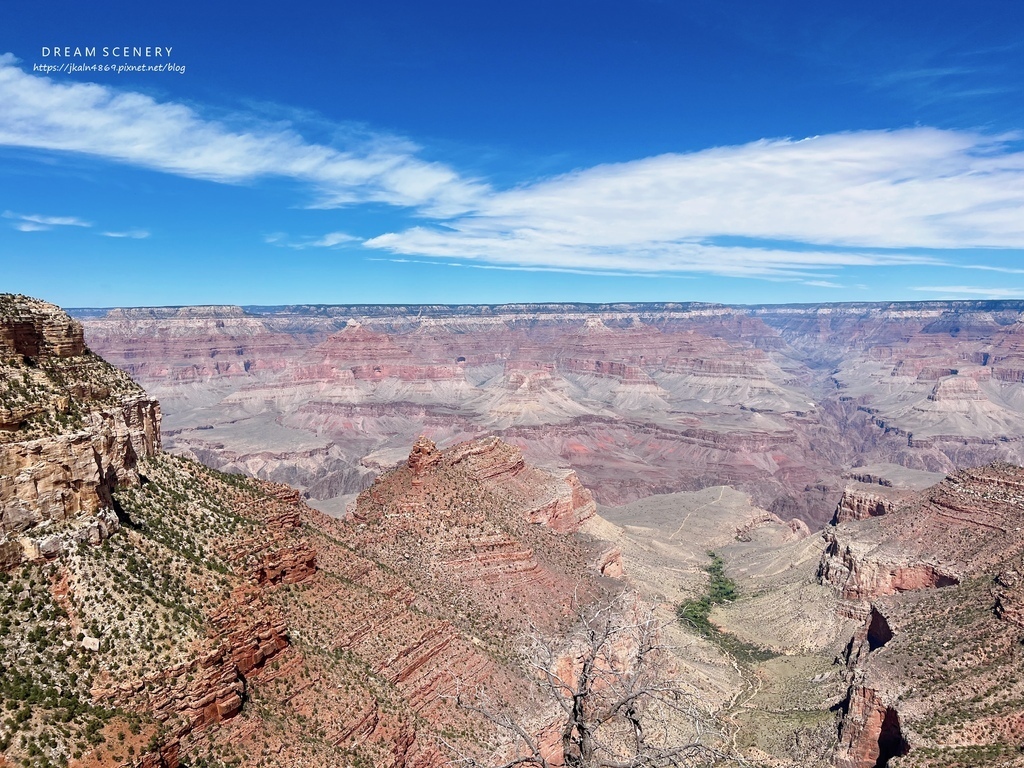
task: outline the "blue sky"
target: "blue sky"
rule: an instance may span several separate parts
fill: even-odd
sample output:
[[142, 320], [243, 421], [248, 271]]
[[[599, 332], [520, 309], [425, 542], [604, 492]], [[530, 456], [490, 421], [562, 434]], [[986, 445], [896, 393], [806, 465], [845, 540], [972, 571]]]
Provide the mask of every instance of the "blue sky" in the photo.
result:
[[[287, 3], [67, 4], [60, 14], [26, 6], [0, 24], [0, 290], [30, 293], [67, 306], [197, 304], [506, 302], [511, 301], [714, 301], [737, 302], [1024, 298], [1024, 5], [1016, 0], [836, 3], [687, 1], [481, 3], [469, 2]], [[170, 65], [178, 71], [42, 71], [40, 67]], [[162, 56], [113, 56], [123, 46], [162, 48]]]

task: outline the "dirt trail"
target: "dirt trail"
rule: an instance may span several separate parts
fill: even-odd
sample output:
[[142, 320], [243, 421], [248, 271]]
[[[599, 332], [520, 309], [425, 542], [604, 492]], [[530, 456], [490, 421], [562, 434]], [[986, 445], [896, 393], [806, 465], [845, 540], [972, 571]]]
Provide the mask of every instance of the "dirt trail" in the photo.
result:
[[668, 537], [669, 541], [674, 540], [679, 533], [681, 533], [686, 524], [694, 513], [698, 512], [704, 509], [718, 504], [722, 499], [726, 486], [720, 486], [718, 498], [714, 500], [703, 504], [689, 511], [683, 519], [677, 529]]

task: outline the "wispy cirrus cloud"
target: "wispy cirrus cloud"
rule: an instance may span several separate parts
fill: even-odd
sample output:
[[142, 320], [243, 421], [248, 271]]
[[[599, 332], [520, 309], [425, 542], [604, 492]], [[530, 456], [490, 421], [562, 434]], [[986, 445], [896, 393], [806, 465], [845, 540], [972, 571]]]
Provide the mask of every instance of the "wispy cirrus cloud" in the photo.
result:
[[[587, 268], [577, 268], [542, 266], [499, 265], [495, 264], [458, 262], [447, 262], [433, 259], [383, 258], [369, 257], [367, 261], [375, 261], [395, 263], [405, 263], [465, 269], [520, 272], [572, 274], [595, 276], [622, 277], [652, 277], [651, 273], [645, 272], [615, 271], [606, 271]], [[692, 276], [668, 273], [659, 273], [654, 275], [660, 279], [688, 279]]]
[[[364, 239], [362, 246], [395, 256], [505, 268], [653, 275], [710, 274], [767, 279], [794, 279], [826, 288], [843, 268], [910, 265], [966, 266], [959, 249], [1024, 250], [1024, 153], [1019, 136], [929, 128], [841, 133], [802, 139], [781, 138], [595, 166], [502, 189], [423, 158], [413, 142], [365, 133], [341, 148], [308, 141], [295, 129], [244, 115], [213, 119], [195, 107], [90, 83], [60, 83], [23, 72], [9, 53], [0, 58], [0, 144], [79, 153], [192, 178], [235, 184], [273, 177], [292, 179], [307, 188], [318, 208], [379, 202], [410, 209], [418, 225]], [[342, 231], [313, 236], [268, 235], [265, 242], [294, 249], [334, 248], [357, 241]], [[907, 74], [911, 78], [955, 76], [954, 69]]]
[[[60, 227], [94, 228], [94, 223], [74, 216], [54, 216], [38, 214], [23, 214], [7, 210], [3, 212], [2, 217], [13, 221], [12, 227], [23, 232], [31, 232], [48, 231]], [[146, 230], [135, 228], [130, 230], [120, 231], [99, 231], [94, 233], [105, 237], [118, 238], [143, 239], [149, 237], [150, 233]]]
[[977, 73], [977, 68], [969, 66], [934, 66], [892, 70], [880, 75], [874, 80], [874, 84], [880, 87], [887, 87], [907, 85], [917, 86], [932, 86], [953, 79], [967, 77]]
[[106, 231], [97, 233], [105, 237], [124, 239], [145, 239], [149, 237], [151, 233], [149, 231], [142, 229], [132, 229], [124, 231]]
[[172, 102], [159, 102], [149, 96], [90, 83], [63, 83], [21, 71], [13, 54], [0, 54], [0, 139], [2, 145], [75, 152], [190, 177], [230, 183], [242, 183], [265, 177], [285, 177], [308, 183], [316, 194], [316, 206], [331, 207], [369, 201], [422, 208], [440, 216], [469, 210], [483, 186], [440, 163], [426, 161], [416, 156], [417, 147], [408, 141], [380, 134], [360, 140], [355, 146], [340, 149], [306, 141], [300, 134], [279, 124], [263, 124], [245, 115], [219, 120], [204, 117], [194, 107]]
[[92, 227], [92, 223], [76, 217], [64, 216], [52, 216], [37, 214], [22, 214], [11, 211], [4, 211], [3, 218], [14, 220], [12, 226], [19, 231], [26, 232], [34, 232], [51, 230], [56, 227], [68, 226], [88, 228]]
[[359, 242], [361, 238], [342, 232], [331, 232], [321, 236], [306, 236], [294, 238], [285, 233], [273, 233], [264, 236], [264, 242], [273, 245], [300, 250], [311, 248], [334, 248], [341, 245]]
[[960, 286], [920, 286], [911, 288], [911, 290], [938, 294], [942, 297], [960, 298], [969, 297], [973, 298], [994, 299], [1024, 298], [1024, 289], [1016, 288], [996, 287]]
[[846, 287], [841, 284], [826, 280], [805, 280], [804, 284], [815, 287], [834, 288], [839, 289]]

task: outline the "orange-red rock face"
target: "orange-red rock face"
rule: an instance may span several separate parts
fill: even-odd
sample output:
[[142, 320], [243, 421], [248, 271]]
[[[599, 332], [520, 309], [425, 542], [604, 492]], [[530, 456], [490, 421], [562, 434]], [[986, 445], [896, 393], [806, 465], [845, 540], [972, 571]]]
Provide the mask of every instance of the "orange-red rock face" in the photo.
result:
[[837, 768], [874, 768], [881, 762], [906, 753], [908, 748], [900, 729], [899, 716], [895, 708], [883, 704], [875, 690], [858, 686], [851, 694], [848, 701], [848, 709], [840, 735], [839, 752], [835, 764]]
[[581, 554], [580, 543], [568, 536], [595, 513], [595, 502], [573, 474], [560, 476], [527, 466], [519, 449], [493, 438], [458, 444], [442, 452], [425, 439], [418, 440], [406, 464], [375, 483], [360, 495], [353, 513], [358, 529], [359, 548], [386, 563], [424, 575], [422, 588], [439, 600], [445, 594], [458, 592], [501, 625], [514, 632], [526, 611], [541, 626], [552, 628], [570, 612], [576, 582], [588, 579], [586, 563], [593, 559]]
[[847, 485], [833, 515], [833, 524], [881, 516], [892, 511], [894, 503], [892, 496], [874, 488], [868, 490], [862, 486]]

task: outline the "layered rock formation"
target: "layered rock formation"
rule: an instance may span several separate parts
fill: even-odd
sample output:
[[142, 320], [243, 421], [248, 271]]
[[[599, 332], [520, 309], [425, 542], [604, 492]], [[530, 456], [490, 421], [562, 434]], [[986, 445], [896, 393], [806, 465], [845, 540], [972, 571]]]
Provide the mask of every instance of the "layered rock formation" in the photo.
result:
[[131, 379], [97, 358], [85, 347], [81, 325], [57, 307], [28, 297], [0, 295], [0, 551], [7, 567], [42, 550], [52, 554], [61, 537], [83, 540], [102, 538], [117, 521], [96, 517], [102, 510], [111, 508], [114, 489], [138, 482], [137, 463], [160, 450], [160, 409]]
[[[264, 585], [298, 583], [298, 589], [271, 588], [265, 598], [286, 626], [288, 643], [278, 668], [246, 674], [245, 691], [257, 707], [239, 726], [210, 731], [197, 745], [233, 743], [247, 764], [259, 764], [250, 757], [271, 751], [276, 765], [302, 764], [304, 760], [328, 761], [355, 754], [382, 766], [440, 766], [450, 764], [452, 748], [472, 751], [482, 738], [493, 748], [501, 743], [493, 725], [456, 705], [456, 699], [482, 688], [518, 707], [534, 706], [529, 678], [511, 659], [517, 633], [526, 622], [554, 633], [562, 630], [574, 600], [604, 594], [612, 583], [597, 571], [602, 547], [572, 533], [594, 510], [593, 500], [574, 478], [553, 476], [527, 465], [517, 449], [493, 439], [460, 444], [443, 451], [424, 438], [416, 441], [405, 465], [385, 475], [360, 495], [350, 520], [331, 520], [289, 497], [303, 527], [288, 529], [306, 537], [305, 549], [282, 540], [273, 548], [278, 560], [296, 564], [279, 580], [264, 579], [268, 558], [248, 544], [249, 555], [231, 555], [239, 563], [262, 563], [249, 582]], [[304, 740], [277, 724], [282, 716], [304, 730]], [[315, 573], [310, 572], [308, 558], [296, 553], [315, 551]], [[523, 715], [525, 723], [537, 717], [543, 709]], [[463, 729], [475, 739], [452, 736]]]
[[324, 509], [339, 515], [380, 469], [397, 464], [417, 434], [451, 442], [493, 433], [522, 447], [532, 462], [573, 469], [602, 503], [621, 504], [649, 495], [728, 484], [751, 493], [759, 504], [782, 516], [824, 524], [842, 493], [844, 473], [863, 463], [884, 462], [940, 473], [995, 460], [1024, 460], [1022, 307], [1013, 301], [751, 307], [692, 304], [532, 305], [436, 307], [211, 307], [90, 312], [85, 320], [90, 343], [157, 392], [168, 411], [168, 445], [222, 468], [296, 484]]
[[[818, 576], [845, 600], [843, 612], [864, 622], [845, 651], [848, 687], [836, 761], [838, 768], [868, 768], [905, 763], [893, 759], [906, 754], [913, 765], [985, 764], [1016, 765], [1023, 763], [1018, 751], [1020, 714], [1024, 709], [1024, 684], [1013, 675], [1022, 638], [1019, 618], [1020, 564], [1024, 546], [1024, 469], [1003, 463], [959, 472], [931, 489], [885, 506], [881, 516], [873, 499], [867, 502], [868, 515], [843, 514], [824, 534], [825, 545]], [[840, 512], [864, 506], [852, 503], [840, 506]]]
[[516, 633], [526, 612], [542, 627], [552, 631], [570, 612], [577, 586], [594, 580], [605, 550], [598, 543], [586, 544], [576, 537], [567, 538], [595, 513], [595, 503], [573, 474], [561, 478], [527, 465], [519, 449], [493, 438], [461, 443], [441, 453], [429, 440], [419, 438], [405, 466], [381, 478], [359, 496], [352, 518], [358, 524], [360, 551], [370, 552], [380, 561], [421, 575], [417, 587], [436, 601], [444, 601], [456, 594], [475, 603], [474, 613], [491, 616], [505, 632]]

